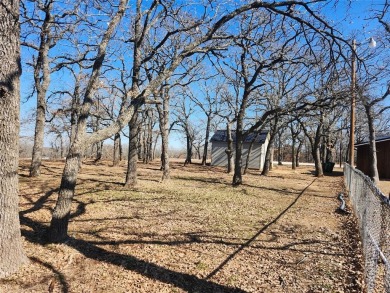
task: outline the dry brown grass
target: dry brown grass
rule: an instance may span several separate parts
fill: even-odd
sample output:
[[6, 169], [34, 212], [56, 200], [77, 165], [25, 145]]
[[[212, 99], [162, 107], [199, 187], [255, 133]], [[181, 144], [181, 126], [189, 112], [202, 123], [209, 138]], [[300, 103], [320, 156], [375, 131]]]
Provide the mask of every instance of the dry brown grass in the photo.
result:
[[341, 172], [337, 169], [334, 175], [316, 179], [307, 166], [295, 171], [283, 166], [275, 168], [268, 177], [259, 176], [257, 172], [252, 171], [244, 177], [244, 185], [237, 187], [231, 187], [231, 175], [226, 174], [223, 169], [207, 166], [193, 165], [185, 167], [180, 163], [172, 163], [172, 181], [161, 183], [158, 163], [139, 166], [139, 185], [132, 189], [122, 187], [125, 170], [124, 166], [113, 168], [107, 162], [98, 165], [84, 164], [82, 170], [74, 202], [73, 213], [69, 228], [70, 240], [63, 244], [45, 244], [42, 238], [44, 228], [49, 224], [51, 210], [54, 206], [62, 169], [62, 162], [45, 162], [42, 176], [38, 178], [28, 178], [27, 162], [21, 162], [20, 183], [21, 217], [24, 245], [31, 262], [10, 278], [0, 281], [0, 292], [361, 292], [361, 258], [352, 216], [337, 214], [337, 193], [343, 190]]
[[384, 195], [389, 196], [390, 196], [390, 180], [388, 179], [384, 179], [380, 181], [378, 185], [379, 189], [381, 190]]

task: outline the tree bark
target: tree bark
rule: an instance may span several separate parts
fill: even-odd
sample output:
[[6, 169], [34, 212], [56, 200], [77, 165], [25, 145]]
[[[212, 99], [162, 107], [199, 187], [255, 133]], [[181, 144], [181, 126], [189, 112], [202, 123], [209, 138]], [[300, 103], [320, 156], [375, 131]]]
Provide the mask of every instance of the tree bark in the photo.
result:
[[303, 144], [304, 143], [300, 140], [299, 139], [299, 143], [297, 148], [295, 157], [296, 167], [299, 167], [300, 165], [300, 155]]
[[98, 163], [102, 158], [103, 152], [103, 141], [99, 142], [98, 142], [95, 144], [96, 150], [95, 158], [94, 163]]
[[45, 18], [42, 26], [42, 30], [40, 36], [40, 43], [38, 55], [34, 70], [34, 77], [35, 87], [37, 91], [37, 104], [36, 117], [34, 141], [30, 171], [30, 176], [35, 177], [40, 175], [40, 169], [42, 161], [42, 156], [43, 150], [46, 107], [46, 95], [50, 82], [50, 72], [48, 56], [50, 47], [51, 38], [50, 34], [51, 34], [50, 30], [52, 25], [52, 19], [51, 12], [53, 3], [51, 0], [44, 8]]
[[315, 176], [318, 177], [323, 177], [323, 171], [321, 161], [320, 149], [319, 144], [315, 144], [312, 149], [312, 155], [314, 160], [315, 166]]
[[0, 236], [0, 278], [6, 277], [18, 270], [21, 265], [27, 261], [27, 259], [23, 251], [19, 220], [18, 179], [19, 139], [19, 129], [20, 83], [19, 79], [21, 74], [20, 53], [19, 28], [19, 1], [4, 0], [0, 6], [0, 56], [2, 56], [2, 62], [0, 62], [0, 119], [1, 123], [0, 132]]
[[136, 186], [137, 184], [137, 174], [138, 152], [138, 129], [139, 131], [138, 122], [138, 114], [136, 110], [132, 118], [129, 123], [129, 129], [130, 127], [129, 136], [129, 140], [128, 161], [127, 172], [126, 177], [125, 186]]
[[[283, 162], [282, 156], [283, 158], [282, 153], [282, 135], [280, 132], [278, 135], [278, 165], [283, 165], [282, 160]], [[281, 130], [280, 131], [281, 133]]]
[[[242, 151], [244, 139], [243, 132], [243, 124], [244, 112], [242, 109], [237, 116], [236, 131], [235, 153], [235, 163], [234, 168], [233, 183], [232, 181], [233, 186], [237, 186], [242, 184]], [[245, 109], [244, 107], [241, 108]]]
[[161, 135], [162, 150], [161, 157], [161, 169], [163, 172], [162, 181], [170, 180], [169, 152], [168, 154], [169, 142], [168, 144], [169, 136], [169, 99], [168, 90], [163, 90], [165, 91], [160, 91], [162, 102], [162, 107], [159, 105], [157, 105], [157, 108], [159, 116], [159, 124]]
[[365, 110], [368, 122], [369, 134], [369, 161], [370, 163], [369, 168], [370, 172], [369, 174], [370, 178], [374, 181], [375, 185], [379, 183], [379, 174], [377, 166], [376, 143], [376, 135], [374, 123], [374, 119], [371, 106], [369, 105], [365, 105]]
[[228, 164], [227, 165], [227, 173], [230, 174], [233, 170], [233, 141], [231, 131], [231, 126], [229, 121], [227, 124], [227, 148], [225, 151], [225, 152], [227, 155]]
[[292, 141], [291, 152], [292, 168], [294, 171], [296, 168], [296, 163], [295, 158], [296, 152], [295, 145], [296, 141], [294, 137], [293, 137]]
[[193, 149], [193, 136], [190, 129], [188, 124], [185, 125], [186, 139], [186, 157], [184, 165], [190, 164], [192, 163]]
[[274, 142], [277, 134], [279, 135], [279, 147], [281, 143], [281, 130], [280, 126], [278, 126], [279, 122], [279, 118], [277, 114], [273, 119], [273, 121], [271, 125], [269, 136], [269, 140], [266, 151], [264, 164], [262, 170], [261, 175], [266, 176], [268, 176], [269, 172], [271, 168], [273, 157], [273, 153], [272, 151]]
[[121, 150], [121, 139], [120, 134], [119, 132], [115, 134], [114, 139], [114, 144], [113, 161], [113, 166], [118, 166], [120, 162], [121, 156], [120, 154]]
[[148, 112], [149, 113], [148, 117], [149, 117], [148, 129], [147, 148], [147, 163], [148, 163], [153, 160], [153, 135], [154, 117], [154, 113], [151, 108]]
[[275, 140], [276, 132], [271, 132], [269, 142], [266, 151], [265, 159], [264, 164], [261, 175], [266, 176], [268, 176], [270, 169], [272, 158], [271, 153], [272, 155], [271, 149], [272, 151], [274, 140]]
[[76, 185], [77, 178], [81, 164], [81, 153], [78, 149], [78, 147], [74, 145], [71, 149], [67, 157], [63, 172], [58, 199], [55, 208], [53, 212], [49, 231], [48, 236], [48, 240], [51, 242], [62, 242], [67, 239], [68, 224], [70, 216], [72, 200], [73, 198]]
[[207, 122], [206, 127], [205, 140], [204, 149], [202, 159], [202, 165], [205, 166], [207, 161], [208, 151], [209, 138], [210, 134], [211, 119], [211, 115], [207, 115]]

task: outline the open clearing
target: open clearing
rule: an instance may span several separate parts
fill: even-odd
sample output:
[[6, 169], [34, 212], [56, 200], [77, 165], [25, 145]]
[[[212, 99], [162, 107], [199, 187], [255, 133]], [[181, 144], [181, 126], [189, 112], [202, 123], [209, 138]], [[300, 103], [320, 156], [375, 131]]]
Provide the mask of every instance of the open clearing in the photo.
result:
[[0, 292], [361, 292], [362, 275], [361, 254], [352, 215], [343, 215], [336, 212], [339, 203], [336, 195], [343, 190], [341, 169], [336, 169], [333, 175], [316, 179], [312, 173], [313, 167], [306, 166], [294, 171], [285, 166], [276, 166], [268, 177], [260, 176], [253, 170], [244, 176], [244, 184], [239, 187], [231, 187], [231, 175], [226, 174], [222, 168], [194, 165], [184, 167], [182, 163], [172, 163], [172, 180], [167, 183], [158, 182], [161, 176], [158, 162], [147, 165], [139, 164], [139, 185], [132, 189], [123, 187], [125, 167], [111, 167], [110, 163], [88, 164], [83, 165], [74, 202], [72, 218], [69, 227], [70, 240], [63, 244], [45, 244], [42, 235], [50, 220], [51, 210], [54, 206], [64, 162], [44, 162], [43, 175], [39, 178], [28, 178], [28, 161], [22, 161], [20, 173], [20, 200], [22, 231], [25, 249], [31, 261], [12, 277], [0, 281]]

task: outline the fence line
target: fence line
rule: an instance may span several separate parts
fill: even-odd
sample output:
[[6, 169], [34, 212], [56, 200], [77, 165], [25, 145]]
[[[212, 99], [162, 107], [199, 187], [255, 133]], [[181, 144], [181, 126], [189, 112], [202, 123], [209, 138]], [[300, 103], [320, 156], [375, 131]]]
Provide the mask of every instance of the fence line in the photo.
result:
[[363, 246], [364, 261], [365, 259], [364, 270], [365, 285], [368, 293], [373, 292], [390, 292], [390, 201], [375, 185], [370, 178], [365, 175], [360, 171], [352, 167], [348, 164], [344, 164], [344, 182], [350, 198], [351, 204], [358, 221], [358, 225]]

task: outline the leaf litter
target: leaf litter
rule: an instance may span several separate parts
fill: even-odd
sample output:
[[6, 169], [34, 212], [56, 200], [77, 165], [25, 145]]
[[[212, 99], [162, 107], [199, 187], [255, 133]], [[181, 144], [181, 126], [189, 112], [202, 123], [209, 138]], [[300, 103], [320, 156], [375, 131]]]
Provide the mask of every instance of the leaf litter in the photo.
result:
[[341, 215], [336, 212], [338, 205], [337, 194], [343, 190], [342, 173], [336, 169], [336, 175], [315, 179], [307, 166], [294, 171], [286, 166], [275, 166], [268, 177], [260, 176], [258, 171], [250, 170], [244, 177], [244, 183], [238, 187], [231, 187], [231, 176], [222, 168], [194, 164], [186, 166], [177, 161], [172, 163], [170, 182], [160, 182], [159, 163], [139, 164], [139, 185], [134, 188], [122, 187], [126, 166], [112, 167], [108, 161], [97, 165], [87, 162], [83, 165], [72, 209], [73, 216], [69, 224], [69, 240], [63, 244], [46, 244], [43, 239], [44, 229], [49, 225], [51, 211], [55, 204], [63, 163], [59, 161], [45, 161], [41, 178], [27, 178], [29, 161], [22, 161], [20, 165], [20, 201], [22, 232], [25, 250], [31, 261], [17, 273], [0, 281], [0, 292], [362, 292], [362, 256], [353, 215]]

